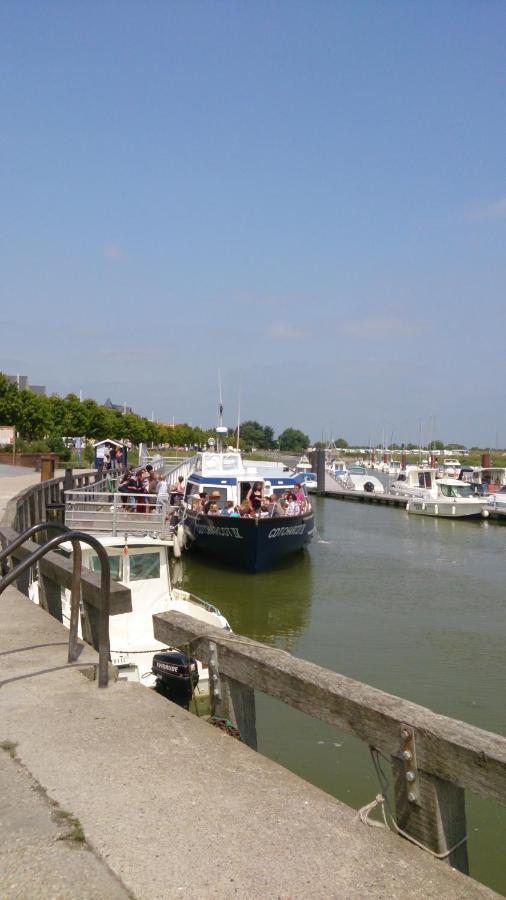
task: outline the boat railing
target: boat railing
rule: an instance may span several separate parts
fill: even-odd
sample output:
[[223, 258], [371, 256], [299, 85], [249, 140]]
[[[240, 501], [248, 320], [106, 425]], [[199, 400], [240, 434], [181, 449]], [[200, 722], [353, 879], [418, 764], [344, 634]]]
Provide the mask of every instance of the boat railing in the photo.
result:
[[163, 470], [169, 484], [176, 483], [179, 476], [183, 476], [185, 482], [195, 468], [197, 460], [196, 454], [195, 456], [181, 460], [165, 457], [164, 460], [165, 465]]
[[168, 496], [158, 498], [156, 494], [124, 493], [95, 490], [95, 486], [90, 490], [65, 491], [65, 522], [69, 528], [93, 532], [108, 533], [114, 536], [125, 534], [154, 534], [165, 541], [172, 536], [173, 530], [171, 523], [176, 507], [170, 505]]

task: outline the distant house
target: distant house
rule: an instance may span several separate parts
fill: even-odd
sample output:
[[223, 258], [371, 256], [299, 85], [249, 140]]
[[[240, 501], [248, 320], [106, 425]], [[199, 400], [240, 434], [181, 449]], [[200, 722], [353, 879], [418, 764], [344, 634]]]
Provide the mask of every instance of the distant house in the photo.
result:
[[46, 394], [46, 386], [40, 385], [32, 385], [28, 384], [28, 376], [24, 375], [12, 375], [6, 374], [6, 377], [9, 382], [15, 384], [19, 390], [28, 390], [35, 394], [45, 396]]
[[133, 414], [133, 409], [125, 403], [121, 404], [112, 403], [111, 399], [107, 398], [103, 406], [109, 409], [118, 411], [124, 414], [128, 413]]

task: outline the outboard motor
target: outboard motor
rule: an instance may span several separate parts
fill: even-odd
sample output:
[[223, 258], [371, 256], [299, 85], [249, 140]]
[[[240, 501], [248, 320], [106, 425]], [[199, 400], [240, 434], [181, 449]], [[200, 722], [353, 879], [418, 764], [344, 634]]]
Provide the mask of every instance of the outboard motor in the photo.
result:
[[152, 666], [152, 673], [157, 680], [157, 686], [170, 687], [178, 687], [190, 690], [191, 686], [196, 687], [199, 680], [197, 661], [194, 657], [191, 660], [191, 685], [190, 683], [190, 671], [187, 654], [177, 649], [171, 649], [156, 653], [153, 657]]

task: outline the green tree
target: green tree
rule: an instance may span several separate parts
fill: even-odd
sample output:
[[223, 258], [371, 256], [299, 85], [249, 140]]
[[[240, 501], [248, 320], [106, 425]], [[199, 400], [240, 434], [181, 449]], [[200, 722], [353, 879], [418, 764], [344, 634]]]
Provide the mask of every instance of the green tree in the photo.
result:
[[293, 428], [287, 428], [280, 434], [278, 438], [280, 449], [284, 451], [291, 451], [300, 452], [306, 450], [309, 445], [309, 437], [301, 431]]
[[89, 429], [91, 428], [90, 413], [89, 406], [85, 405], [85, 402], [81, 402], [78, 396], [70, 392], [65, 398], [65, 402], [69, 420], [69, 436], [88, 436], [90, 433]]
[[245, 450], [250, 450], [254, 447], [258, 449], [272, 449], [275, 445], [273, 429], [269, 426], [264, 426], [253, 420], [247, 420], [240, 425], [240, 444]]
[[72, 429], [72, 417], [66, 401], [55, 393], [46, 399], [46, 407], [48, 418], [48, 425], [50, 433], [54, 433], [63, 436], [77, 436]]
[[337, 448], [344, 449], [348, 448], [349, 444], [348, 443], [344, 438], [340, 437], [335, 442], [336, 449]]
[[17, 426], [19, 411], [19, 399], [17, 386], [9, 381], [4, 375], [0, 373], [0, 424]]
[[18, 403], [17, 428], [21, 437], [28, 441], [31, 441], [44, 438], [48, 431], [49, 419], [48, 411], [46, 407], [46, 398], [35, 394], [28, 390], [20, 390], [18, 393]]
[[126, 413], [123, 417], [125, 428], [125, 437], [133, 443], [137, 445], [142, 442], [145, 443], [148, 439], [148, 421], [145, 419], [132, 413]]

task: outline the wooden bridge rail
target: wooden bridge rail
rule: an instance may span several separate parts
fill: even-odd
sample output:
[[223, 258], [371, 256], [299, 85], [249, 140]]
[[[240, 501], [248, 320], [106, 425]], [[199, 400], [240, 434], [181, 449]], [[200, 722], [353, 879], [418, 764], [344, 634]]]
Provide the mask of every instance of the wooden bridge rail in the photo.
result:
[[393, 768], [397, 825], [411, 837], [461, 871], [468, 872], [465, 812], [465, 789], [506, 805], [506, 738], [437, 714], [428, 709], [255, 641], [208, 626], [180, 613], [170, 612], [153, 616], [155, 637], [163, 643], [183, 647], [191, 644], [191, 653], [210, 667], [211, 700], [217, 715], [226, 715], [238, 727], [244, 740], [256, 750], [254, 690], [259, 690], [359, 738], [389, 757]]

